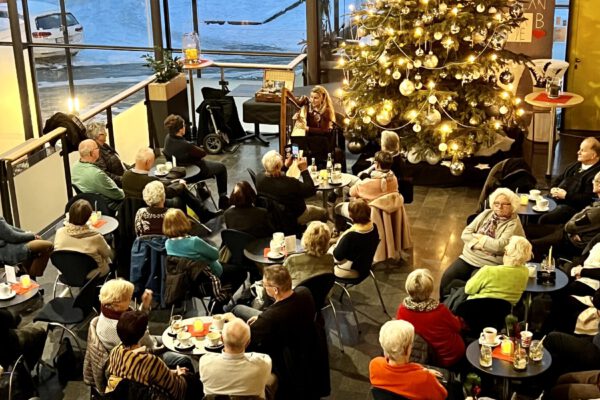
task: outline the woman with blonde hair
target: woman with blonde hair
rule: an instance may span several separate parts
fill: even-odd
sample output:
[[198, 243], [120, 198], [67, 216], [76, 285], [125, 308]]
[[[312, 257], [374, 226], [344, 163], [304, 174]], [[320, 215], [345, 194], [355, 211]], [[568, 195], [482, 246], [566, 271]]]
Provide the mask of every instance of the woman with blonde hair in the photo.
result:
[[433, 275], [426, 269], [416, 269], [408, 275], [405, 285], [405, 289], [408, 295], [402, 302], [397, 310], [396, 319], [410, 322], [415, 327], [415, 332], [419, 335], [433, 348], [435, 355], [434, 365], [445, 367], [452, 366], [462, 359], [465, 351], [465, 345], [461, 336], [463, 325], [462, 321], [456, 316], [443, 304], [431, 297], [434, 285]]
[[327, 253], [331, 236], [331, 232], [326, 223], [316, 221], [310, 223], [307, 228], [302, 237], [301, 243], [305, 251], [304, 253], [291, 255], [285, 260], [284, 265], [288, 270], [292, 278], [292, 287], [294, 288], [311, 277], [334, 272], [334, 260], [332, 255]]
[[[335, 123], [335, 112], [333, 102], [326, 88], [317, 84], [312, 90], [310, 94], [310, 98], [303, 96], [297, 100], [290, 92], [290, 98], [300, 107], [304, 106], [308, 104], [309, 106], [304, 128], [305, 128], [308, 136], [329, 134]], [[295, 115], [295, 119], [297, 119], [298, 115]]]
[[520, 206], [520, 198], [508, 188], [497, 188], [489, 197], [489, 203], [492, 208], [482, 211], [463, 231], [461, 237], [464, 243], [463, 251], [459, 258], [448, 267], [442, 277], [440, 287], [440, 299], [449, 296], [451, 289], [451, 283], [454, 279], [465, 281], [479, 268], [485, 265], [494, 266], [502, 264], [506, 246], [512, 236], [525, 236], [517, 211]]

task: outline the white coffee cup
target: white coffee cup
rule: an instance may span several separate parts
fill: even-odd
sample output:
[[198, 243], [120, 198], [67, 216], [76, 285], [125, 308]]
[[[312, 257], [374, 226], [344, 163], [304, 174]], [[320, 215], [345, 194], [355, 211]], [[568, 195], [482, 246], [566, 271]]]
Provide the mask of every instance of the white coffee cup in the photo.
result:
[[536, 200], [540, 197], [541, 193], [541, 191], [536, 189], [533, 189], [529, 191], [529, 195], [532, 200]]
[[164, 164], [157, 164], [156, 167], [156, 172], [159, 174], [164, 174], [168, 173], [167, 168], [168, 167]]
[[222, 314], [217, 314], [212, 316], [213, 324], [213, 325], [216, 329], [220, 331], [223, 329], [225, 321]]
[[283, 242], [285, 239], [285, 234], [282, 232], [276, 232], [274, 233], [273, 234], [273, 240], [277, 241], [278, 242]]
[[541, 196], [536, 199], [536, 207], [541, 210], [544, 210], [548, 208], [549, 206], [549, 200]]
[[497, 332], [496, 328], [491, 327], [487, 327], [483, 329], [483, 334], [485, 342], [489, 344], [494, 344], [496, 340]]
[[528, 265], [530, 264], [526, 265], [528, 269], [530, 279], [536, 276], [537, 272], [537, 266], [535, 265]]
[[184, 331], [180, 331], [182, 332], [178, 332], [177, 337], [178, 341], [183, 345], [186, 346], [190, 344], [191, 338], [192, 337], [190, 332]]
[[221, 334], [217, 332], [209, 332], [206, 337], [208, 340], [211, 346], [218, 346], [221, 339]]
[[4, 297], [9, 295], [11, 292], [11, 288], [9, 285], [5, 283], [1, 283], [0, 286], [0, 295]]
[[169, 161], [165, 163], [165, 167], [168, 173], [173, 167], [173, 166], [172, 162]]

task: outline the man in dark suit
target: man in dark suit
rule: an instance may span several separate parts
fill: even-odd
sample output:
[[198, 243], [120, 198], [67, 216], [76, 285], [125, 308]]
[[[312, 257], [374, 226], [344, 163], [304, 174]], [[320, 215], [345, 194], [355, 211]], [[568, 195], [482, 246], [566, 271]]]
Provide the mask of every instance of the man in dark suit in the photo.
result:
[[557, 201], [558, 205], [555, 210], [544, 215], [539, 220], [540, 224], [561, 224], [566, 222], [576, 213], [592, 203], [595, 196], [593, 189], [593, 183], [594, 177], [600, 170], [600, 142], [596, 139], [592, 137], [588, 137], [581, 142], [580, 147], [577, 153], [577, 161], [567, 166], [565, 170], [553, 181], [550, 193], [553, 198]]

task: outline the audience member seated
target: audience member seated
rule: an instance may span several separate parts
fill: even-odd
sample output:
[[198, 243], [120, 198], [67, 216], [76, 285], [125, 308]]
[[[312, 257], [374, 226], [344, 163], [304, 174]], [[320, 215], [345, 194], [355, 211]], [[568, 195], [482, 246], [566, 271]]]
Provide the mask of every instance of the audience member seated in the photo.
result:
[[373, 257], [380, 241], [377, 226], [370, 220], [371, 210], [368, 204], [362, 199], [355, 199], [350, 201], [348, 208], [349, 213], [349, 217], [354, 224], [342, 234], [335, 245], [330, 248], [328, 252], [334, 256], [335, 265], [334, 272], [337, 277], [344, 278], [356, 278], [367, 273], [373, 262]]
[[21, 320], [20, 316], [14, 316], [11, 312], [6, 309], [0, 309], [0, 343], [2, 343], [2, 351], [0, 351], [0, 365], [6, 370], [13, 365], [19, 356], [23, 355], [29, 369], [33, 369], [35, 365], [40, 359], [44, 349], [47, 333], [46, 329], [42, 327], [39, 323], [33, 324], [29, 324], [23, 327], [18, 327]]
[[185, 181], [181, 179], [170, 181], [162, 181], [148, 174], [155, 161], [154, 151], [151, 148], [145, 147], [138, 150], [134, 168], [125, 172], [123, 176], [123, 189], [127, 197], [136, 198], [142, 198], [143, 191], [148, 183], [158, 181], [163, 182], [166, 199], [165, 203], [167, 207], [178, 208], [184, 210], [186, 206], [193, 210], [202, 222], [209, 221], [220, 214], [209, 211], [204, 205], [203, 202], [188, 189]]
[[[131, 311], [131, 306], [134, 290], [134, 284], [124, 279], [113, 279], [104, 283], [101, 288], [99, 296], [101, 307], [100, 313], [96, 327], [96, 333], [99, 340], [104, 347], [109, 352], [121, 342], [117, 333], [117, 324], [121, 315], [127, 311]], [[169, 367], [184, 366], [193, 371], [191, 360], [187, 357], [175, 352], [166, 351], [147, 330], [138, 343], [144, 347], [147, 352], [156, 354], [161, 353], [161, 357]], [[153, 294], [151, 290], [146, 289], [142, 296], [138, 310], [150, 315]]]
[[273, 384], [271, 376], [271, 358], [265, 354], [245, 351], [251, 340], [251, 333], [250, 328], [242, 319], [235, 318], [224, 325], [222, 332], [224, 348], [221, 353], [208, 353], [201, 357], [199, 363], [200, 378], [202, 382], [205, 395], [215, 394], [237, 396], [257, 396], [262, 399], [266, 399], [265, 389], [270, 380]]
[[106, 393], [114, 391], [121, 380], [128, 380], [152, 387], [156, 386], [167, 392], [173, 399], [200, 398], [201, 393], [195, 391], [195, 380], [186, 368], [177, 367], [173, 371], [157, 356], [147, 352], [145, 347], [139, 343], [147, 332], [148, 316], [142, 311], [126, 311], [120, 317], [116, 327], [117, 333], [121, 343], [111, 350], [107, 369], [108, 381]]
[[520, 205], [520, 198], [508, 188], [499, 188], [490, 195], [489, 199], [492, 209], [486, 209], [475, 218], [463, 231], [461, 237], [464, 243], [463, 251], [459, 258], [448, 267], [442, 277], [440, 287], [440, 298], [442, 299], [450, 294], [450, 283], [456, 279], [466, 281], [477, 269], [484, 265], [502, 265], [505, 247], [512, 236], [525, 236], [517, 211]]
[[449, 310], [446, 306], [431, 298], [434, 284], [432, 274], [426, 269], [416, 269], [408, 275], [405, 285], [405, 289], [408, 295], [400, 305], [397, 311], [396, 319], [410, 322], [414, 327], [415, 332], [423, 338], [434, 350], [435, 358], [430, 364], [444, 367], [448, 367], [453, 365], [463, 358], [465, 351], [465, 345], [461, 336], [463, 325], [462, 321]]
[[372, 359], [369, 365], [370, 382], [374, 386], [397, 394], [411, 400], [428, 400], [447, 399], [447, 390], [437, 381], [438, 371], [428, 369], [419, 364], [409, 362], [414, 338], [415, 329], [411, 323], [401, 320], [387, 321], [380, 329], [379, 342], [385, 355]]
[[592, 296], [596, 290], [600, 289], [600, 243], [593, 246], [583, 264], [573, 267], [570, 271], [571, 276], [574, 278], [568, 285], [565, 291], [569, 294], [580, 296]]
[[[404, 177], [404, 161], [400, 151], [400, 141], [398, 136], [395, 132], [387, 130], [381, 131], [381, 151], [388, 153], [392, 156], [392, 163], [390, 169], [395, 175], [399, 183]], [[364, 179], [369, 176], [375, 170], [376, 166], [374, 161], [369, 167], [357, 174], [360, 179]]]
[[278, 386], [277, 399], [316, 399], [329, 395], [329, 375], [328, 354], [326, 346], [320, 339], [315, 322], [315, 305], [309, 290], [301, 286], [292, 291], [292, 280], [288, 271], [284, 266], [276, 265], [264, 268], [263, 285], [268, 296], [275, 300], [274, 304], [261, 311], [239, 304], [232, 310], [235, 315], [247, 321], [251, 328], [250, 350], [267, 354], [272, 358], [274, 372], [278, 378]]
[[86, 127], [86, 135], [97, 143], [100, 152], [99, 157], [95, 163], [99, 168], [103, 171], [120, 187], [122, 187], [122, 177], [127, 168], [126, 167], [119, 157], [118, 153], [107, 142], [107, 135], [105, 125], [99, 122], [91, 122]]
[[551, 390], [548, 397], [544, 395], [544, 399], [557, 400], [571, 400], [592, 399], [596, 399], [600, 398], [600, 370], [593, 370], [591, 371], [587, 371], [568, 373], [560, 376], [556, 384]]
[[564, 291], [558, 293], [553, 299], [550, 315], [545, 319], [543, 329], [546, 332], [554, 330], [571, 334], [594, 336], [599, 332], [600, 315], [598, 311], [600, 308], [600, 288], [590, 295], [577, 295]]
[[550, 353], [552, 357], [552, 362], [547, 380], [548, 384], [552, 385], [560, 375], [567, 373], [600, 369], [600, 333], [593, 336], [577, 336], [562, 332], [550, 332], [544, 341], [544, 346]]
[[135, 231], [137, 236], [150, 235], [163, 235], [163, 221], [168, 208], [165, 207], [165, 194], [164, 185], [160, 182], [154, 181], [147, 184], [142, 193], [143, 198], [148, 207], [145, 207], [138, 210], [135, 217]]
[[[358, 181], [351, 187], [349, 193], [351, 197], [363, 199], [368, 202], [390, 193], [398, 192], [398, 183], [394, 174], [390, 169], [392, 165], [392, 154], [381, 151], [376, 153], [374, 162], [375, 168], [370, 174], [368, 178]], [[335, 208], [336, 228], [339, 232], [345, 230], [346, 226], [346, 221], [349, 217], [348, 206], [348, 202], [338, 203]]]
[[95, 164], [99, 157], [100, 150], [98, 144], [93, 140], [87, 139], [80, 142], [78, 149], [80, 157], [79, 161], [74, 164], [71, 169], [71, 179], [72, 183], [77, 189], [83, 193], [93, 193], [98, 194], [106, 199], [108, 205], [111, 209], [116, 211], [124, 197], [124, 193], [108, 175], [104, 172]]
[[217, 186], [219, 194], [219, 208], [224, 209], [228, 208], [229, 204], [227, 185], [227, 171], [225, 165], [219, 162], [211, 161], [205, 159], [206, 154], [204, 150], [190, 142], [186, 141], [184, 137], [186, 129], [184, 119], [178, 115], [171, 114], [165, 119], [164, 124], [166, 130], [169, 134], [165, 137], [164, 152], [167, 157], [175, 157], [178, 165], [188, 165], [193, 164], [200, 167], [200, 174], [193, 179], [193, 182], [210, 178], [215, 178], [217, 182]]
[[230, 203], [231, 207], [224, 212], [224, 218], [227, 229], [232, 229], [246, 233], [258, 238], [269, 237], [275, 231], [268, 213], [266, 209], [255, 206], [256, 202], [256, 193], [247, 181], [239, 181], [234, 187], [230, 196]]
[[[596, 235], [600, 234], [600, 202], [596, 201], [589, 205], [582, 210], [574, 214], [564, 225], [544, 224], [529, 224], [525, 227], [526, 235], [531, 241], [535, 249], [534, 253], [541, 257], [548, 254], [549, 247], [553, 245], [554, 252], [562, 257], [569, 258], [580, 255], [584, 248], [593, 240]], [[596, 197], [600, 195], [600, 171], [594, 176], [593, 183], [593, 193]]]
[[539, 220], [540, 224], [559, 224], [567, 222], [571, 216], [591, 203], [595, 196], [593, 192], [593, 182], [594, 177], [600, 170], [600, 142], [596, 139], [592, 137], [588, 137], [581, 142], [580, 147], [577, 153], [577, 161], [567, 166], [563, 172], [553, 180], [550, 194], [557, 201], [558, 205], [555, 210], [542, 215]]
[[466, 283], [465, 292], [468, 296], [467, 300], [482, 298], [493, 298], [505, 300], [509, 302], [514, 306], [518, 302], [527, 286], [529, 278], [529, 273], [525, 263], [531, 259], [532, 254], [531, 250], [532, 246], [524, 237], [512, 236], [506, 246], [503, 258], [503, 265], [497, 266], [482, 266]]
[[89, 201], [81, 199], [74, 202], [69, 209], [69, 217], [64, 227], [59, 228], [56, 232], [54, 246], [54, 250], [65, 250], [79, 252], [91, 256], [97, 263], [99, 267], [87, 273], [88, 278], [93, 277], [98, 272], [100, 277], [107, 275], [110, 271], [109, 265], [113, 256], [113, 252], [102, 235], [97, 231], [90, 229], [87, 223], [93, 211]]
[[332, 255], [327, 253], [328, 248], [331, 235], [329, 228], [325, 223], [317, 221], [313, 221], [308, 226], [302, 237], [301, 243], [305, 253], [291, 255], [284, 261], [284, 265], [288, 270], [292, 279], [292, 288], [294, 288], [310, 278], [315, 276], [334, 272], [334, 260]]
[[53, 248], [52, 242], [44, 240], [38, 235], [31, 232], [27, 232], [20, 229], [7, 223], [5, 219], [0, 216], [0, 263], [4, 264], [13, 265], [21, 264], [27, 274], [34, 278], [43, 275]]
[[246, 271], [239, 267], [227, 264], [224, 266], [218, 261], [219, 253], [218, 249], [212, 246], [197, 236], [190, 236], [191, 224], [188, 219], [182, 211], [177, 209], [169, 209], [165, 215], [163, 223], [163, 234], [169, 238], [166, 242], [165, 246], [168, 256], [179, 257], [206, 263], [214, 275], [219, 278], [223, 284], [229, 284], [232, 289], [231, 293], [234, 293], [239, 286], [243, 283], [246, 278]]
[[258, 195], [263, 196], [276, 201], [282, 205], [285, 209], [286, 216], [296, 220], [299, 225], [304, 225], [311, 221], [318, 220], [325, 222], [327, 219], [327, 210], [321, 207], [306, 204], [304, 199], [312, 196], [317, 192], [307, 167], [307, 162], [305, 158], [298, 159], [297, 165], [301, 172], [301, 180], [285, 176], [282, 171], [283, 165], [283, 158], [276, 150], [270, 150], [262, 157], [262, 164], [266, 171], [257, 174], [256, 185]]

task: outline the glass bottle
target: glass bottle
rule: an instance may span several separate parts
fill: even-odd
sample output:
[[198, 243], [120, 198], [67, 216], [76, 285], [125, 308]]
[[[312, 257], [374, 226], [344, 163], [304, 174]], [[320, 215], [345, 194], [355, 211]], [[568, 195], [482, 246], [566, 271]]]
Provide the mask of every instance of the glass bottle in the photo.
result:
[[328, 153], [328, 155], [326, 167], [329, 178], [330, 177], [332, 176], [333, 164], [332, 154], [330, 153]]

